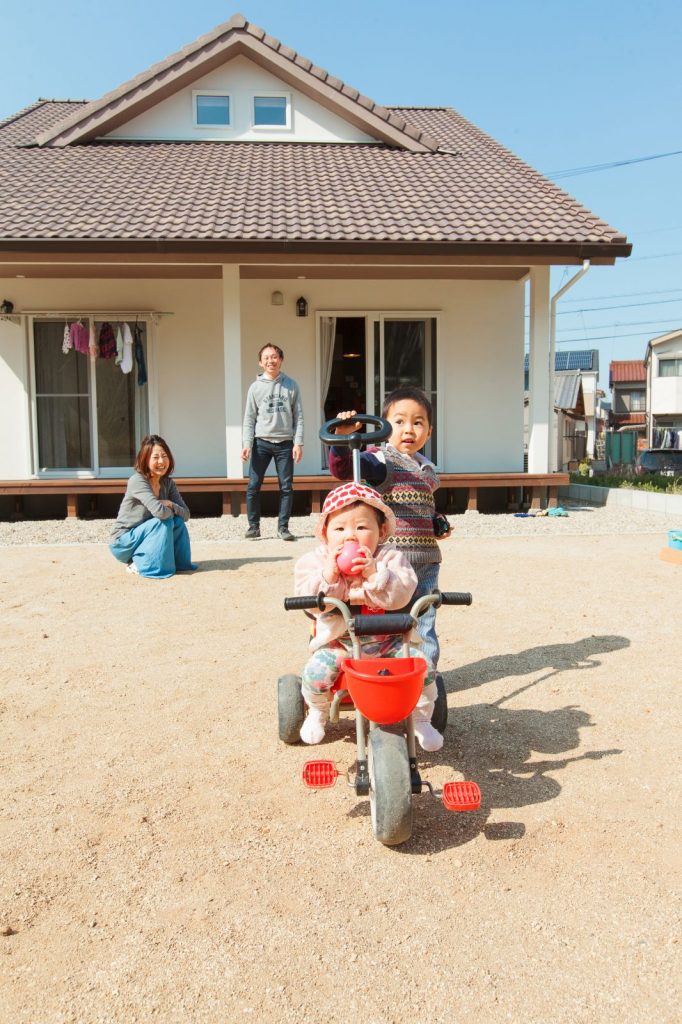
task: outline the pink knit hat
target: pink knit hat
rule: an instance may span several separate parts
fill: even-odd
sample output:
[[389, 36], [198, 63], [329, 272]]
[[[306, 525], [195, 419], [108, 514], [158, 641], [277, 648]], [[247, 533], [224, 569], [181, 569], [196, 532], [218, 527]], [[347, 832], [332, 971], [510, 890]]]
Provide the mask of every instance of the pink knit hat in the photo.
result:
[[382, 512], [386, 519], [388, 527], [388, 537], [396, 534], [396, 522], [394, 513], [382, 500], [379, 494], [373, 488], [354, 482], [348, 482], [330, 492], [325, 499], [315, 531], [315, 535], [320, 539], [324, 540], [324, 531], [330, 514], [354, 503], [360, 501]]

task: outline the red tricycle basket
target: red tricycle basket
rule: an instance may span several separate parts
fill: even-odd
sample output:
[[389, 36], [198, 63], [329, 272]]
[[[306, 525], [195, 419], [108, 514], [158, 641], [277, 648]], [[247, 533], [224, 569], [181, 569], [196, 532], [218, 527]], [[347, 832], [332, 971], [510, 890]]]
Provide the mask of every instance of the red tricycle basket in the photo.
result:
[[420, 658], [385, 658], [364, 660], [346, 659], [343, 664], [346, 685], [356, 707], [366, 719], [379, 724], [392, 724], [407, 718], [414, 709], [421, 693], [427, 669], [426, 662]]

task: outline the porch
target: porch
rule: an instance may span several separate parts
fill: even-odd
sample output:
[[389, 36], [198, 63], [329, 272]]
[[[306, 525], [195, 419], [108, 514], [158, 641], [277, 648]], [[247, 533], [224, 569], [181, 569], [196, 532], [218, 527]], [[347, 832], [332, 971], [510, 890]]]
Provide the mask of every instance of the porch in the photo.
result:
[[[506, 489], [506, 506], [511, 509], [527, 504], [534, 509], [557, 506], [559, 487], [569, 485], [569, 475], [564, 473], [512, 473], [440, 473], [441, 491], [445, 492], [445, 511], [454, 511], [457, 491], [465, 490], [466, 511], [478, 511], [479, 491], [486, 489]], [[64, 496], [67, 517], [74, 518], [85, 514], [78, 499], [89, 498], [87, 514], [94, 515], [97, 510], [97, 495], [124, 495], [128, 478], [40, 478], [25, 480], [0, 480], [0, 496], [14, 497], [13, 519], [24, 518], [24, 496]], [[181, 494], [220, 494], [223, 515], [237, 516], [245, 513], [247, 478], [207, 477], [175, 477]], [[309, 513], [319, 513], [324, 497], [338, 482], [327, 474], [303, 475], [294, 476], [294, 491], [309, 495]], [[277, 477], [266, 477], [261, 488], [265, 492], [276, 492], [279, 487]]]

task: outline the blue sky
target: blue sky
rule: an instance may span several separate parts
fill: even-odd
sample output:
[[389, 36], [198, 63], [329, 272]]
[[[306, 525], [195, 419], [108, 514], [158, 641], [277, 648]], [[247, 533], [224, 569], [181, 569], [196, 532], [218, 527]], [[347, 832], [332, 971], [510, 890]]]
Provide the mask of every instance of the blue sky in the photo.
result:
[[[672, 0], [574, 0], [569, 4], [540, 0], [428, 0], [418, 4], [404, 0], [347, 0], [343, 3], [307, 0], [250, 0], [238, 7], [213, 0], [120, 0], [108, 5], [77, 0], [7, 0], [3, 8], [4, 41], [0, 66], [0, 117], [7, 116], [39, 98], [95, 98], [229, 18], [236, 11], [379, 102], [391, 105], [450, 105], [550, 177], [557, 172], [682, 150], [682, 77], [678, 55], [682, 32], [682, 5]], [[633, 256], [615, 267], [595, 268], [560, 302], [558, 321], [559, 348], [599, 348], [602, 386], [607, 386], [609, 360], [642, 358], [648, 339], [682, 325], [682, 155], [562, 178], [558, 183], [594, 212], [628, 235], [634, 246]], [[556, 289], [574, 270], [552, 272]]]

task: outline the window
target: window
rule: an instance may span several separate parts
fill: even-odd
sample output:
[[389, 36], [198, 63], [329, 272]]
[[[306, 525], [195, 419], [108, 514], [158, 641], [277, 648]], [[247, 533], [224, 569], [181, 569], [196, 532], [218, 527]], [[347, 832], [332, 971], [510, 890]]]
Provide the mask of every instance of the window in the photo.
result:
[[682, 358], [669, 358], [665, 359], [659, 359], [658, 366], [658, 375], [661, 377], [671, 377], [682, 376]]
[[[35, 388], [35, 465], [40, 473], [78, 471], [94, 473], [112, 471], [119, 475], [121, 468], [132, 469], [141, 438], [148, 432], [148, 384], [138, 384], [139, 363], [135, 362], [131, 372], [124, 374], [113, 358], [91, 359], [89, 355], [72, 349], [65, 353], [62, 349], [65, 320], [40, 320], [33, 322], [33, 357]], [[137, 325], [146, 370], [148, 355], [146, 323], [141, 321]], [[95, 335], [98, 340], [103, 321], [95, 319]], [[128, 324], [134, 337], [135, 323]], [[89, 318], [80, 321], [89, 328]], [[114, 321], [112, 325], [115, 332], [120, 324]]]
[[208, 92], [194, 92], [194, 107], [195, 125], [199, 127], [231, 127], [231, 108], [230, 95], [226, 93]]
[[285, 94], [264, 94], [254, 96], [253, 123], [255, 127], [281, 127], [286, 128], [290, 127], [290, 108], [289, 97]]
[[646, 395], [645, 391], [632, 391], [630, 395], [630, 410], [633, 412], [645, 411], [646, 405]]

